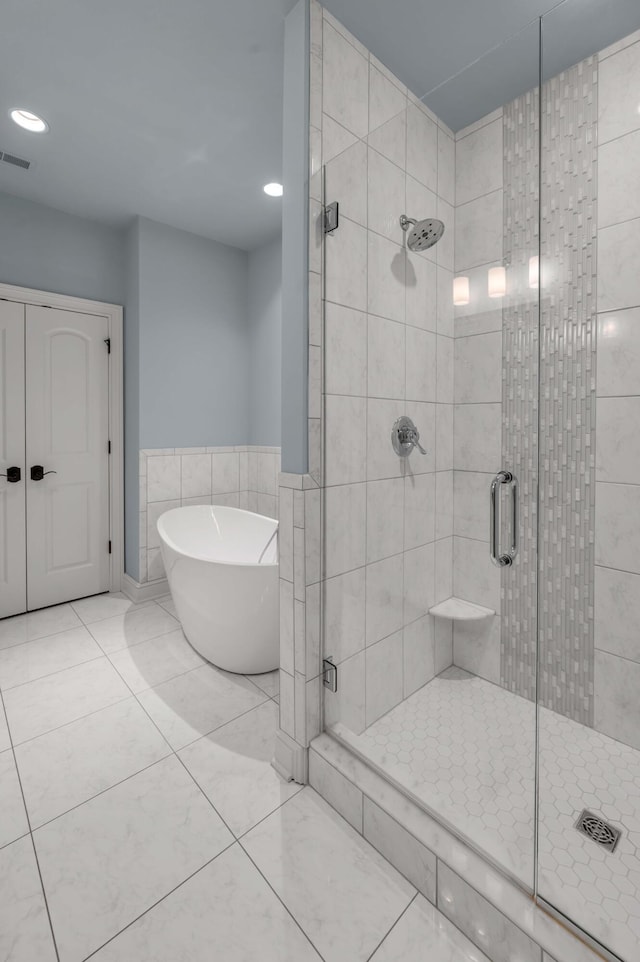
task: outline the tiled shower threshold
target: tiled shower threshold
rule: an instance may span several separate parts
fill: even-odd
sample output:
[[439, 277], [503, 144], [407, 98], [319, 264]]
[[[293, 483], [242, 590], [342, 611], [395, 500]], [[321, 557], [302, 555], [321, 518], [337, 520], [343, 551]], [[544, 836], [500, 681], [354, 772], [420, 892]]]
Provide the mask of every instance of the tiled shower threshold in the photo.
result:
[[[407, 800], [437, 822], [463, 845], [531, 895], [533, 889], [535, 722], [534, 704], [457, 668], [451, 667], [357, 736], [339, 724], [330, 733], [354, 755], [353, 765], [374, 766], [379, 778], [399, 788]], [[541, 900], [624, 959], [634, 958], [640, 938], [640, 906], [635, 881], [640, 875], [640, 752], [548, 710], [540, 708], [540, 785], [538, 891]], [[585, 806], [623, 830], [616, 852], [609, 853], [577, 832], [573, 823]]]

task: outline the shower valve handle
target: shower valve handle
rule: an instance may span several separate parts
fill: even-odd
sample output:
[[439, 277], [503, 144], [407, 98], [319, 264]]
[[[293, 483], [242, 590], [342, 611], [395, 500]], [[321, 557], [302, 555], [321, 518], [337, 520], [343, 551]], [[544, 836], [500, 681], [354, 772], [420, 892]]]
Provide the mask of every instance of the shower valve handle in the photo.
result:
[[421, 454], [425, 455], [428, 453], [420, 443], [420, 435], [418, 430], [410, 418], [403, 416], [394, 423], [391, 434], [392, 444], [395, 451], [400, 457], [408, 457], [414, 448], [417, 447]]

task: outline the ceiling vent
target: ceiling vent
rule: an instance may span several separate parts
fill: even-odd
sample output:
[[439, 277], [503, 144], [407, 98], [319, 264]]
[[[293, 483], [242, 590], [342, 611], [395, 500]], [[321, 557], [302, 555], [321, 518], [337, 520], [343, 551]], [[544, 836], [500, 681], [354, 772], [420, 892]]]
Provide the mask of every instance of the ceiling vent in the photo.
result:
[[16, 156], [9, 153], [0, 151], [0, 161], [28, 171], [32, 162]]

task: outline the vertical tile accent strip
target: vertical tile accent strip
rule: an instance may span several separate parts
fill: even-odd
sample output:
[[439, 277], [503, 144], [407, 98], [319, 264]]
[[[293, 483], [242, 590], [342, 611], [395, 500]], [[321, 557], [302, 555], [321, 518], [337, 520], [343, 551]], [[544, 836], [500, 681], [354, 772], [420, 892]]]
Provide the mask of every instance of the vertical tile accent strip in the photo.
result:
[[[541, 445], [539, 579], [540, 609], [539, 643], [540, 647], [539, 703], [584, 724], [593, 725], [595, 525], [596, 300], [597, 205], [597, 59], [592, 56], [554, 78], [543, 89], [542, 136], [544, 151], [542, 190], [543, 233], [542, 244], [543, 286], [541, 341], [540, 441]], [[553, 265], [553, 274], [545, 278], [546, 265]]]
[[[514, 473], [519, 482], [519, 551], [513, 566], [502, 569], [501, 586], [501, 685], [511, 691], [534, 701], [536, 692], [537, 620], [537, 512], [539, 325], [538, 291], [529, 287], [529, 262], [539, 251], [539, 93], [537, 89], [523, 95], [506, 106], [503, 113], [504, 155], [504, 251], [508, 277], [507, 294], [503, 302], [502, 439], [503, 466]], [[506, 544], [507, 530], [502, 533], [502, 544]]]
[[[593, 631], [595, 492], [596, 189], [597, 63], [590, 57], [544, 84], [542, 94], [541, 301], [539, 354], [538, 358], [538, 293], [528, 287], [528, 261], [537, 251], [538, 169], [538, 115], [537, 92], [519, 98], [504, 109], [505, 253], [512, 283], [504, 307], [503, 404], [503, 452], [505, 466], [516, 473], [521, 486], [520, 551], [516, 564], [502, 574], [501, 682], [507, 689], [535, 699], [536, 641], [536, 571], [538, 576], [539, 703], [586, 725], [593, 724], [594, 635]], [[536, 485], [539, 460], [539, 544]]]

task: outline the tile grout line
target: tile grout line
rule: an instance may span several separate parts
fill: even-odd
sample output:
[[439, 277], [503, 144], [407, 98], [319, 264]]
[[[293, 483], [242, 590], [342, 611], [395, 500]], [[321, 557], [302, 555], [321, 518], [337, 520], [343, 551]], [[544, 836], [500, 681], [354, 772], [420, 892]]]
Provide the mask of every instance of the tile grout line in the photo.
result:
[[[28, 828], [28, 832], [39, 878], [41, 891], [50, 931], [55, 954], [58, 962], [60, 962], [60, 955], [54, 930], [42, 873], [39, 860], [29, 813], [23, 788], [22, 779], [18, 765], [10, 727], [2, 692], [0, 692], [0, 703], [5, 719], [9, 736], [15, 769], [18, 780], [23, 806]], [[20, 837], [25, 838], [26, 834]]]
[[374, 950], [367, 958], [366, 962], [370, 962], [386, 941], [389, 936], [409, 910], [420, 894], [418, 890], [416, 890], [414, 895], [387, 932], [376, 946]]

